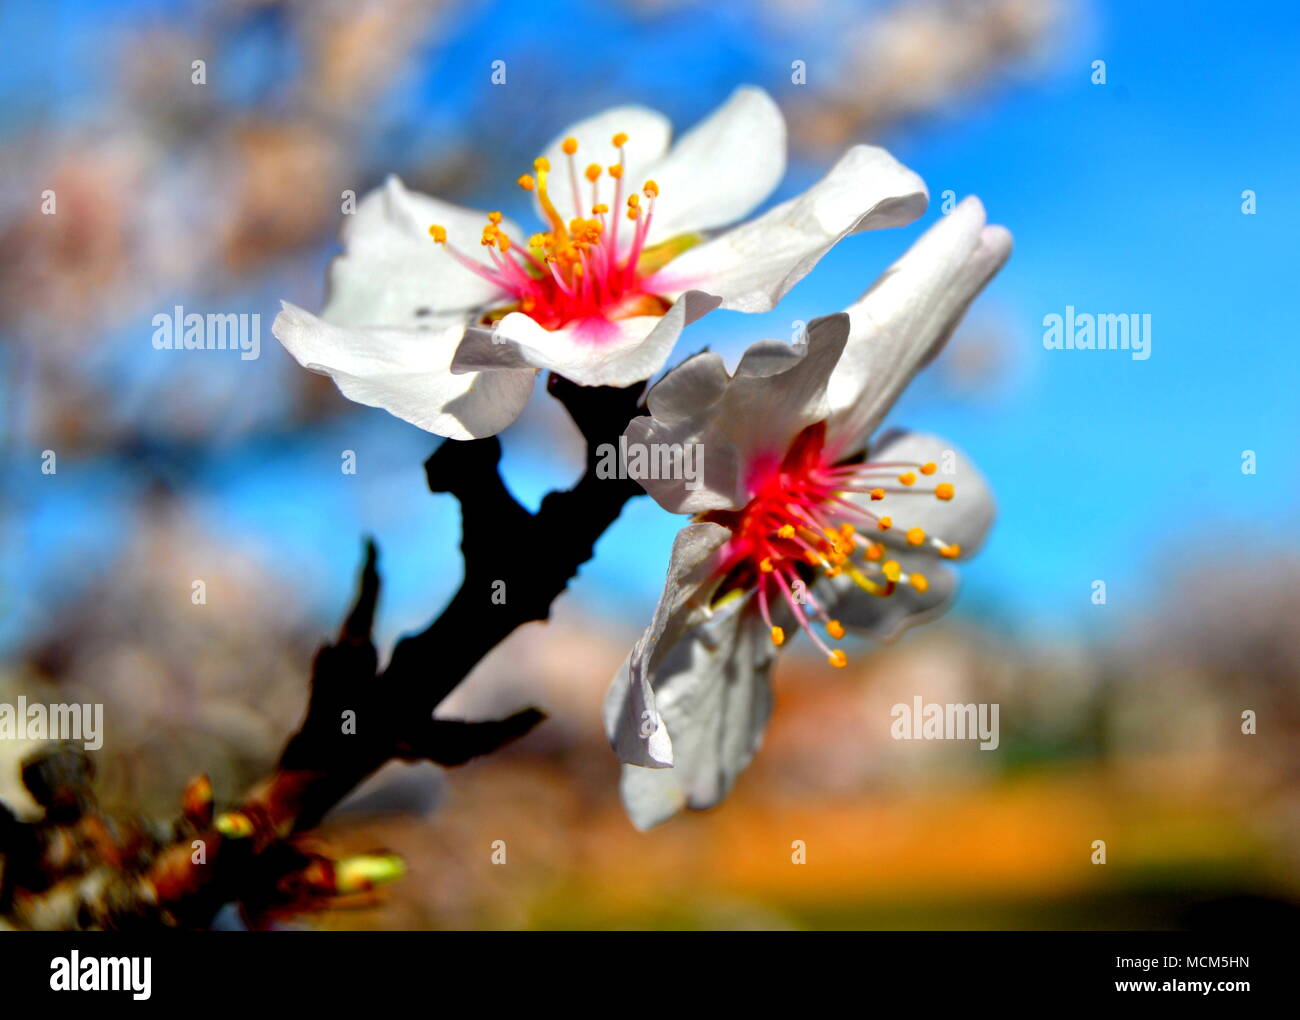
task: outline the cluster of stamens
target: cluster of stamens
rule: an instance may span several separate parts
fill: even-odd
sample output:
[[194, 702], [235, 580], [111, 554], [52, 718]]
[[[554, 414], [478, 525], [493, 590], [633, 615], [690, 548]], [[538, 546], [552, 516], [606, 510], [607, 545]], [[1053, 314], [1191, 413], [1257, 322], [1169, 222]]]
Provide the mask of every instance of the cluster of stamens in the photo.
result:
[[[605, 167], [593, 162], [580, 175], [575, 157], [579, 146], [575, 138], [566, 138], [561, 147], [567, 161], [574, 210], [590, 209], [589, 216], [577, 216], [566, 223], [553, 202], [550, 189], [552, 169], [545, 156], [534, 161], [534, 175], [524, 174], [517, 182], [522, 189], [536, 194], [551, 229], [529, 236], [526, 246], [517, 244], [502, 227], [502, 213], [490, 212], [479, 241], [489, 254], [490, 266], [474, 259], [448, 242], [445, 227], [431, 224], [428, 233], [465, 267], [514, 296], [517, 308], [548, 329], [595, 317], [613, 320], [636, 315], [663, 314], [668, 303], [642, 290], [643, 279], [638, 267], [653, 216], [658, 187], [654, 180], [645, 181], [640, 191], [624, 196], [627, 135], [620, 132], [611, 138], [619, 154], [617, 163]], [[613, 182], [612, 205], [601, 201], [601, 183], [606, 174]], [[626, 251], [620, 258], [620, 226], [623, 218], [632, 221], [624, 238]], [[584, 204], [583, 191], [589, 191], [590, 201]]]
[[849, 494], [867, 494], [871, 503], [881, 503], [893, 494], [926, 495], [945, 501], [956, 495], [952, 484], [943, 481], [928, 489], [917, 485], [919, 476], [934, 476], [936, 463], [868, 462], [834, 465], [823, 460], [824, 425], [817, 425], [801, 434], [783, 460], [758, 471], [751, 481], [751, 501], [739, 512], [721, 569], [727, 576], [721, 590], [751, 586], [756, 590], [759, 609], [775, 646], [785, 643], [785, 631], [771, 621], [772, 599], [783, 598], [801, 627], [836, 668], [848, 664], [843, 650], [831, 648], [818, 634], [810, 617], [815, 615], [833, 641], [845, 636], [842, 624], [829, 616], [810, 590], [818, 572], [829, 578], [845, 575], [870, 595], [887, 599], [903, 584], [923, 593], [929, 586], [923, 573], [905, 573], [897, 560], [890, 558], [886, 544], [869, 536], [891, 531], [902, 534], [910, 547], [928, 546], [945, 559], [960, 556], [960, 546], [947, 543], [916, 526], [902, 531], [890, 515], [879, 514], [845, 497]]

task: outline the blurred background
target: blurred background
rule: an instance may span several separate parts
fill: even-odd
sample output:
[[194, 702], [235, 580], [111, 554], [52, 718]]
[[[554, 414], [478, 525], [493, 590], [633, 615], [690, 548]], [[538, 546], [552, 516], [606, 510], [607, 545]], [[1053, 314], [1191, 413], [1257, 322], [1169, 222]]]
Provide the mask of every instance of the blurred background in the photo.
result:
[[[564, 0], [547, 4], [426, 0], [13, 0], [0, 6], [0, 535], [0, 700], [104, 702], [107, 736], [97, 759], [105, 801], [170, 816], [188, 776], [206, 770], [227, 799], [268, 769], [303, 708], [310, 655], [344, 613], [366, 533], [382, 550], [381, 650], [434, 615], [459, 582], [458, 506], [426, 492], [421, 465], [437, 438], [340, 397], [328, 380], [302, 371], [269, 335], [280, 298], [318, 309], [346, 190], [361, 195], [395, 172], [412, 187], [528, 219], [513, 179], [567, 123], [618, 102], [651, 104], [685, 129], [745, 82], [767, 87], [788, 114], [791, 166], [775, 202], [809, 185], [851, 143], [883, 143], [928, 181], [933, 205], [919, 225], [846, 240], [769, 316], [714, 313], [683, 339], [727, 354], [851, 302], [940, 212], [945, 193], [978, 194], [1017, 248], [942, 357], [911, 389], [891, 421], [952, 437], [991, 477], [1001, 517], [950, 615], [886, 647], [850, 649], [851, 668], [832, 672], [796, 644], [777, 669], [775, 718], [759, 756], [722, 807], [637, 834], [623, 816], [599, 716], [604, 690], [654, 606], [678, 519], [639, 499], [609, 532], [546, 626], [529, 625], [486, 660], [442, 711], [480, 718], [537, 703], [551, 718], [517, 747], [454, 772], [393, 766], [329, 821], [319, 838], [346, 849], [396, 848], [413, 868], [380, 907], [314, 919], [331, 928], [568, 927], [1130, 928], [1294, 924], [1300, 877], [1300, 543], [1295, 535], [1300, 372], [1293, 314], [1300, 17], [1291, 3], [1147, 5], [1081, 0]], [[573, 481], [581, 461], [574, 431], [539, 388], [525, 420], [505, 437], [507, 481], [525, 504]], [[188, 310], [261, 314], [262, 356], [154, 350], [151, 317], [179, 303]], [[889, 739], [890, 705], [923, 700], [1001, 704], [1001, 747]], [[1152, 315], [1152, 356], [1043, 349], [1043, 316], [1078, 310]], [[24, 809], [16, 763], [31, 747], [0, 740], [0, 799]], [[807, 843], [808, 864], [791, 865], [792, 841]], [[506, 85], [489, 83], [495, 60], [506, 61]], [[191, 84], [193, 60], [206, 62], [206, 85]], [[494, 840], [505, 840], [507, 864], [491, 864]]]

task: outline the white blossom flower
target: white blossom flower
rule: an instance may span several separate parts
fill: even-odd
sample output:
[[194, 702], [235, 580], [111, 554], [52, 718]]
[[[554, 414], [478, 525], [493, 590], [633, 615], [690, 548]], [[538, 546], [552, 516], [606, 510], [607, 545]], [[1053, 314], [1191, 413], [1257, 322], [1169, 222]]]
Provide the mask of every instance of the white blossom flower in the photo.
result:
[[638, 106], [619, 107], [583, 121], [558, 138], [518, 183], [533, 195], [546, 229], [526, 236], [497, 212], [482, 214], [408, 191], [395, 177], [363, 200], [343, 231], [344, 254], [331, 267], [331, 295], [320, 318], [286, 303], [272, 331], [301, 365], [331, 376], [345, 395], [442, 435], [463, 439], [495, 434], [521, 413], [537, 370], [552, 370], [579, 384], [625, 386], [647, 379], [662, 367], [682, 329], [716, 307], [756, 313], [769, 310], [842, 238], [856, 231], [907, 224], [923, 212], [929, 197], [920, 178], [879, 147], [854, 146], [808, 191], [716, 237], [708, 233], [744, 217], [769, 196], [785, 172], [786, 128], [779, 110], [766, 92], [746, 86], [670, 147], [670, 124], [660, 113]]
[[695, 515], [675, 540], [663, 594], [653, 618], [611, 687], [605, 710], [607, 732], [624, 765], [622, 793], [631, 818], [640, 828], [656, 824], [684, 807], [703, 809], [721, 800], [758, 748], [771, 706], [769, 676], [775, 653], [792, 627], [805, 631], [834, 667], [846, 665], [845, 652], [831, 646], [850, 628], [885, 639], [943, 611], [954, 596], [956, 575], [944, 564], [975, 553], [993, 519], [993, 500], [984, 480], [952, 444], [927, 434], [893, 432], [867, 442], [907, 383], [945, 344], [968, 305], [1010, 255], [1011, 235], [1001, 227], [987, 225], [980, 201], [970, 197], [937, 223], [848, 310], [811, 323], [804, 345], [762, 340], [748, 348], [732, 376], [715, 353], [696, 354], [668, 374], [648, 395], [649, 416], [635, 419], [624, 433], [629, 449], [637, 444], [702, 444], [702, 472], [689, 484], [680, 478], [645, 479], [646, 490], [667, 510]]

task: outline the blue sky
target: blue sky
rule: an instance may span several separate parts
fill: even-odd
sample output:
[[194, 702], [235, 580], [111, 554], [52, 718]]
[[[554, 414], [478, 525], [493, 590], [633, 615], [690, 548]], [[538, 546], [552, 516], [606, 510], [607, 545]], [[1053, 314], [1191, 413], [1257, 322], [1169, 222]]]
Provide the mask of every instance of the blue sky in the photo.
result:
[[[788, 336], [790, 323], [847, 305], [938, 214], [939, 193], [976, 194], [1016, 238], [1015, 254], [974, 310], [1005, 328], [1009, 376], [984, 400], [943, 400], [924, 382], [901, 403], [891, 421], [946, 435], [971, 454], [992, 480], [1002, 511], [989, 545], [968, 570], [959, 611], [1054, 631], [1130, 621], [1164, 593], [1164, 581], [1193, 557], [1228, 568], [1240, 549], [1296, 548], [1296, 444], [1300, 429], [1300, 359], [1295, 355], [1293, 239], [1300, 224], [1294, 170], [1300, 163], [1300, 15], [1292, 3], [1097, 4], [1041, 75], [882, 141], [929, 182], [934, 204], [919, 225], [847, 240], [769, 316], [714, 314], [683, 339], [733, 354], [758, 336]], [[311, 607], [332, 614], [346, 596], [361, 534], [374, 532], [384, 548], [389, 585], [384, 629], [391, 634], [418, 623], [457, 583], [455, 504], [425, 494], [420, 466], [431, 438], [377, 411], [356, 409], [321, 433], [220, 445], [199, 454], [194, 474], [202, 513], [243, 542], [276, 558], [280, 575], [312, 592]], [[778, 81], [790, 52], [743, 31], [743, 3], [722, 3], [641, 23], [604, 3], [552, 4], [479, 4], [456, 16], [453, 34], [377, 108], [374, 144], [391, 153], [393, 168], [439, 144], [439, 127], [470, 115], [491, 119], [494, 101], [463, 72], [504, 54], [530, 68], [540, 36], [555, 59], [555, 120], [499, 129], [510, 161], [609, 99], [644, 101], [688, 125], [744, 81]], [[98, 66], [92, 58], [109, 11], [174, 13], [190, 4], [28, 3], [5, 5], [0, 31], [12, 48], [0, 62], [0, 97], [10, 101], [4, 131], [37, 114], [67, 123], [94, 114]], [[103, 562], [130, 492], [129, 465], [100, 463], [61, 475], [58, 485], [15, 485], [22, 541], [5, 551], [6, 582], [42, 575], [44, 592], [25, 612], [54, 606], [69, 575], [58, 562]], [[607, 535], [573, 595], [634, 628], [657, 594], [676, 521], [643, 499]], [[1067, 306], [1090, 312], [1151, 314], [1152, 357], [1139, 362], [1122, 352], [1044, 351], [1042, 318]], [[528, 437], [507, 436], [507, 478], [526, 501], [569, 479]], [[240, 61], [285, 62], [272, 26], [241, 45]], [[797, 159], [778, 199], [811, 181], [825, 167]], [[1107, 580], [1110, 610], [1102, 623], [1088, 599], [1093, 579]], [[363, 470], [353, 479], [337, 472], [337, 450], [356, 448]], [[285, 356], [268, 336], [260, 370], [274, 374]], [[492, 185], [513, 177], [518, 165], [503, 162], [484, 178]], [[141, 372], [157, 372], [145, 339], [136, 344]], [[1241, 453], [1256, 450], [1258, 474], [1242, 475]], [[1094, 59], [1106, 60], [1107, 84], [1089, 82]], [[785, 45], [817, 47], [819, 25]], [[1240, 211], [1245, 188], [1257, 192], [1257, 214]], [[587, 100], [583, 75], [600, 82], [598, 98]], [[464, 200], [501, 205], [487, 190]], [[284, 295], [309, 304], [318, 293]]]

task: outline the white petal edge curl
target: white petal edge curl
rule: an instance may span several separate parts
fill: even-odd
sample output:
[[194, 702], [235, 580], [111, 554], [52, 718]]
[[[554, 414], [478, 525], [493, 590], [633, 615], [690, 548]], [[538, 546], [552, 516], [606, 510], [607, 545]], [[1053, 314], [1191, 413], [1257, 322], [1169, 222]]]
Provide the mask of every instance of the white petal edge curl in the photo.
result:
[[923, 180], [882, 148], [861, 145], [851, 148], [820, 181], [803, 193], [775, 207], [760, 216], [682, 253], [647, 283], [647, 287], [669, 297], [690, 287], [720, 296], [725, 309], [747, 312], [768, 312], [844, 236], [866, 230], [906, 225], [923, 213], [929, 198]]
[[772, 707], [770, 676], [775, 654], [765, 625], [746, 599], [740, 599], [718, 610], [713, 618], [682, 635], [656, 665], [652, 683], [658, 711], [672, 736], [675, 763], [671, 769], [652, 770], [625, 764], [622, 771], [621, 792], [627, 814], [635, 826], [643, 830], [663, 822], [684, 808], [703, 811], [723, 800], [759, 748]]
[[[658, 111], [640, 105], [626, 105], [607, 110], [578, 122], [554, 138], [541, 154], [549, 161], [551, 169], [548, 191], [555, 206], [567, 221], [577, 215], [591, 216], [591, 186], [583, 175], [586, 166], [592, 163], [607, 167], [618, 162], [618, 151], [612, 144], [612, 137], [619, 132], [627, 134], [628, 140], [624, 147], [625, 165], [625, 196], [629, 187], [638, 188], [646, 173], [646, 169], [661, 159], [668, 150], [672, 132], [671, 121]], [[578, 179], [579, 205], [575, 208], [570, 173], [570, 158], [562, 150], [562, 142], [570, 136], [578, 142], [578, 148], [573, 158], [573, 167]], [[609, 203], [612, 195], [609, 177], [601, 177], [602, 200]], [[534, 207], [539, 220], [546, 224], [546, 217], [534, 193]]]
[[892, 265], [848, 311], [852, 325], [845, 352], [828, 388], [832, 411], [827, 437], [845, 455], [861, 448], [915, 374], [939, 353], [975, 297], [1008, 259], [1012, 247], [1011, 235], [1001, 226], [985, 226], [985, 211], [977, 197], [968, 197], [924, 233], [900, 259]]
[[[646, 240], [649, 246], [682, 233], [703, 231], [733, 223], [750, 213], [772, 193], [785, 173], [787, 140], [784, 117], [771, 97], [760, 88], [745, 86], [737, 89], [719, 108], [681, 137], [663, 159], [646, 169], [645, 176], [654, 180], [660, 190]], [[645, 180], [636, 177], [627, 183], [631, 189], [641, 189]]]
[[651, 682], [658, 659], [675, 644], [682, 632], [704, 615], [716, 553], [731, 535], [728, 529], [713, 523], [686, 525], [675, 538], [664, 588], [649, 626], [638, 640], [610, 687], [603, 712], [607, 737], [622, 762], [650, 768], [664, 768], [674, 764], [673, 744], [658, 710]]
[[459, 320], [443, 320], [430, 328], [352, 327], [333, 325], [285, 301], [271, 331], [301, 366], [332, 378], [344, 396], [359, 403], [382, 409], [431, 433], [459, 440], [479, 438], [499, 433], [519, 416], [530, 395], [536, 374], [532, 369], [473, 374], [451, 374], [450, 363], [464, 324]]
[[[328, 297], [320, 317], [337, 325], [418, 327], [427, 323], [428, 317], [465, 311], [502, 300], [506, 292], [462, 266], [428, 235], [428, 226], [437, 223], [446, 227], [449, 241], [475, 260], [487, 265], [489, 260], [478, 242], [487, 214], [408, 190], [397, 176], [390, 176], [384, 184], [363, 197], [353, 215], [346, 217], [340, 236], [345, 251], [330, 263]], [[503, 224], [516, 237], [518, 228]]]
[[625, 431], [628, 444], [696, 445], [702, 450], [701, 473], [697, 478], [674, 477], [641, 479], [642, 486], [666, 511], [691, 514], [712, 510], [738, 509], [750, 499], [745, 485], [757, 457], [781, 457], [799, 432], [827, 416], [826, 383], [843, 350], [848, 331], [848, 318], [841, 313], [816, 320], [809, 325], [805, 344], [793, 345], [777, 340], [758, 341], [746, 350], [734, 376], [728, 377], [717, 354], [699, 354], [671, 370], [647, 395], [651, 416], [634, 419]]
[[694, 290], [681, 295], [663, 316], [638, 316], [617, 321], [594, 320], [591, 326], [604, 334], [598, 339], [588, 338], [583, 324], [548, 331], [522, 312], [509, 313], [493, 327], [472, 327], [467, 330], [453, 362], [453, 371], [489, 371], [494, 369], [527, 367], [549, 370], [583, 386], [627, 386], [644, 380], [661, 370], [683, 329], [717, 306], [717, 298]]

